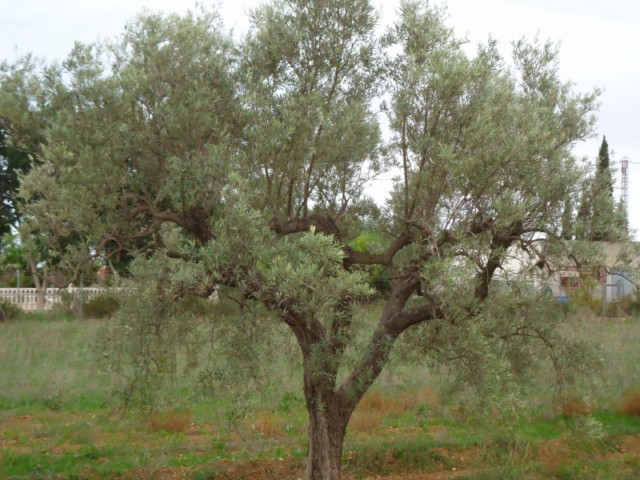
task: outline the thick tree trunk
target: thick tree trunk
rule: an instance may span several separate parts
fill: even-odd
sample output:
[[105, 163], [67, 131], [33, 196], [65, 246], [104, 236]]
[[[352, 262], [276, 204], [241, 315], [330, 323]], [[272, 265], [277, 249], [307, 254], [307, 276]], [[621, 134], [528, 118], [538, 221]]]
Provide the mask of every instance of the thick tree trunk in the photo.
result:
[[420, 282], [411, 280], [395, 289], [399, 292], [394, 295], [395, 303], [391, 302], [387, 306], [371, 341], [369, 350], [363, 359], [341, 386], [337, 387], [338, 370], [345, 346], [350, 318], [340, 315], [336, 316], [329, 331], [314, 318], [307, 318], [297, 314], [291, 309], [282, 317], [297, 338], [303, 357], [304, 383], [304, 392], [309, 418], [309, 446], [305, 480], [341, 480], [341, 462], [344, 438], [349, 420], [358, 403], [371, 385], [379, 375], [387, 359], [390, 348], [405, 324], [410, 325], [412, 316], [407, 317], [407, 322], [402, 323], [395, 329], [387, 327], [396, 316], [401, 320], [400, 315], [405, 301]]
[[389, 349], [389, 342], [380, 340], [388, 337], [384, 333], [384, 329], [379, 329], [372, 342], [372, 348], [367, 357], [340, 388], [336, 388], [338, 360], [341, 355], [341, 348], [332, 353], [317, 347], [315, 351], [321, 361], [311, 359], [309, 344], [301, 342], [304, 359], [304, 392], [309, 418], [309, 448], [305, 480], [341, 480], [341, 462], [344, 438], [349, 420], [359, 401], [372, 383], [377, 378], [385, 363]]
[[323, 403], [316, 401], [307, 399], [307, 405], [309, 412], [309, 448], [305, 478], [307, 480], [341, 480], [341, 460], [343, 449], [343, 443], [349, 416], [344, 415], [344, 410], [334, 395], [329, 402]]
[[44, 286], [37, 289], [37, 295], [36, 310], [39, 311], [44, 311], [46, 308], [46, 291], [47, 289], [46, 282]]

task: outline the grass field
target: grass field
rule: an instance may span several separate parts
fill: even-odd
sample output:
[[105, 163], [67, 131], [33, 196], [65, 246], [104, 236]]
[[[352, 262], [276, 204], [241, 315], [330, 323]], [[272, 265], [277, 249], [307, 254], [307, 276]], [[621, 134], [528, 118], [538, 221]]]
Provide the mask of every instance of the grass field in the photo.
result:
[[[299, 383], [299, 372], [293, 371], [273, 377], [263, 390], [246, 396], [223, 391], [196, 397], [186, 390], [173, 408], [166, 407], [150, 416], [122, 410], [112, 392], [112, 380], [99, 372], [94, 341], [105, 321], [76, 321], [67, 319], [37, 318], [0, 323], [0, 478], [31, 479], [170, 479], [297, 479], [302, 475], [306, 450], [306, 414]], [[466, 407], [459, 397], [447, 399], [446, 372], [433, 373], [420, 366], [399, 364], [382, 377], [363, 400], [351, 421], [345, 445], [345, 478], [425, 479], [640, 479], [640, 319], [602, 320], [588, 315], [567, 320], [567, 329], [602, 345], [603, 374], [585, 380], [572, 400], [556, 406], [544, 386], [547, 378], [534, 379], [541, 386], [531, 395], [517, 423], [505, 422], [501, 415]]]

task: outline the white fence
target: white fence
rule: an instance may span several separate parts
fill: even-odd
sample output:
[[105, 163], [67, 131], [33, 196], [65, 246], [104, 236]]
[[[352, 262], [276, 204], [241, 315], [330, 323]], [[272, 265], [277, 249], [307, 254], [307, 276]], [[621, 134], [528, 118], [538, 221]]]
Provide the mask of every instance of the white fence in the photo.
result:
[[[65, 289], [51, 288], [46, 289], [45, 298], [44, 309], [49, 310], [55, 305], [61, 303], [63, 295], [68, 295], [77, 299], [81, 299], [85, 302], [95, 297], [108, 291], [107, 289], [97, 287], [79, 288], [70, 287]], [[16, 305], [25, 311], [34, 311], [38, 309], [38, 292], [36, 288], [0, 288], [0, 302], [6, 301]]]

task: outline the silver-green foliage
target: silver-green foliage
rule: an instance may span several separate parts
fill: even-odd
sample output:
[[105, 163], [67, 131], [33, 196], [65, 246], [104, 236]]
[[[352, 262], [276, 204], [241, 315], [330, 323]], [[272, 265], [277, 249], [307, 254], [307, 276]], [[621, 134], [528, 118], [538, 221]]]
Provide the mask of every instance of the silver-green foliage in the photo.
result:
[[[136, 285], [102, 338], [102, 347], [111, 363], [108, 368], [117, 370], [123, 381], [121, 387], [127, 401], [152, 405], [163, 400], [163, 393], [190, 364], [199, 366], [201, 385], [213, 393], [212, 384], [222, 388], [241, 388], [248, 381], [260, 381], [259, 375], [269, 374], [268, 356], [279, 357], [273, 349], [286, 346], [272, 311], [279, 306], [328, 328], [347, 304], [366, 298], [371, 292], [362, 275], [342, 269], [343, 252], [331, 237], [310, 231], [294, 238], [280, 239], [265, 226], [264, 216], [249, 206], [249, 198], [244, 192], [245, 182], [238, 180], [229, 186], [223, 199], [223, 214], [215, 224], [216, 238], [202, 245], [193, 242], [173, 227], [165, 227], [159, 232], [166, 247], [179, 254], [169, 259], [165, 250], [137, 258], [131, 266]], [[198, 299], [212, 282], [217, 285], [223, 303]]]

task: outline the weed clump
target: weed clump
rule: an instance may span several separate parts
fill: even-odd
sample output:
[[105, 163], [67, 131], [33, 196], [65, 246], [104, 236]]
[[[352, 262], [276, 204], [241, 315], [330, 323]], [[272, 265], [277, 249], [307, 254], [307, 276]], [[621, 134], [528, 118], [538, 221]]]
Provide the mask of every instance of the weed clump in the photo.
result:
[[106, 318], [112, 316], [120, 307], [120, 301], [115, 295], [105, 294], [96, 297], [88, 301], [84, 306], [84, 313], [89, 318]]
[[640, 416], [640, 390], [635, 389], [626, 394], [622, 401], [619, 411], [623, 414], [633, 416]]
[[284, 436], [285, 430], [282, 419], [278, 414], [261, 413], [255, 419], [247, 419], [242, 423], [250, 429], [260, 434], [261, 438], [268, 439], [280, 438]]
[[152, 413], [149, 418], [149, 427], [151, 431], [156, 432], [183, 433], [187, 431], [191, 424], [191, 411], [177, 411], [174, 409], [168, 409], [166, 410]]
[[593, 406], [586, 400], [577, 396], [571, 395], [562, 398], [559, 400], [557, 405], [560, 415], [566, 418], [573, 417], [587, 417], [593, 413]]
[[19, 317], [22, 313], [22, 311], [19, 307], [8, 301], [0, 301], [0, 322], [8, 321], [10, 320], [14, 320]]

